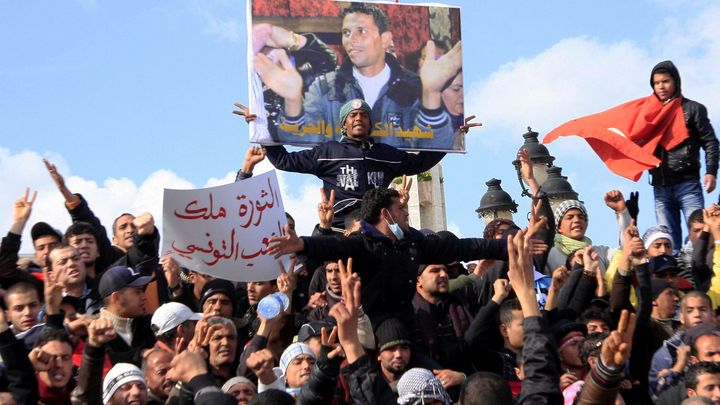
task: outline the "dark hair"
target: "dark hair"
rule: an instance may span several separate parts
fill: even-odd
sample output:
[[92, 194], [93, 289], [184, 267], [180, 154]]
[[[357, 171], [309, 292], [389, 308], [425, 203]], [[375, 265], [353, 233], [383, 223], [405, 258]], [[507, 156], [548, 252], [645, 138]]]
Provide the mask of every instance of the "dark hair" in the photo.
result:
[[40, 335], [35, 343], [35, 347], [38, 348], [50, 342], [55, 341], [66, 343], [74, 350], [75, 347], [68, 333], [65, 329], [59, 329], [50, 327], [46, 327]]
[[289, 394], [283, 391], [276, 389], [269, 389], [264, 391], [257, 394], [249, 403], [249, 405], [295, 405], [295, 399]]
[[498, 374], [482, 371], [470, 375], [461, 386], [459, 402], [465, 405], [491, 405], [513, 404], [512, 392], [505, 379]]
[[693, 290], [688, 292], [683, 296], [680, 304], [682, 309], [684, 310], [686, 301], [691, 298], [703, 298], [706, 302], [710, 310], [713, 310], [712, 301], [709, 296], [705, 293], [701, 291], [697, 290]]
[[495, 234], [500, 226], [504, 225], [508, 225], [511, 227], [516, 226], [512, 220], [505, 218], [496, 218], [488, 223], [485, 227], [483, 233], [483, 238], [488, 239], [493, 239]]
[[361, 216], [360, 209], [355, 209], [345, 216], [344, 221], [344, 227], [346, 230], [350, 230], [354, 227], [355, 223], [361, 220]]
[[92, 235], [97, 244], [98, 236], [95, 229], [92, 224], [83, 221], [79, 221], [74, 223], [68, 227], [66, 231], [64, 236], [65, 240], [69, 242], [69, 239], [73, 236], [77, 236], [83, 234], [88, 234]]
[[712, 336], [716, 337], [720, 336], [716, 330], [707, 330], [694, 338], [690, 347], [691, 350], [690, 353], [693, 356], [698, 356], [697, 343], [700, 339], [701, 338], [707, 336]]
[[65, 242], [60, 242], [60, 243], [56, 245], [51, 249], [48, 252], [48, 253], [45, 258], [45, 265], [48, 269], [50, 272], [52, 269], [52, 262], [51, 258], [52, 252], [56, 251], [57, 250], [70, 248], [76, 251], [78, 250], [74, 247], [70, 245]]
[[362, 201], [360, 214], [363, 220], [374, 225], [380, 221], [380, 213], [383, 208], [388, 209], [393, 205], [393, 198], [399, 198], [400, 196], [397, 190], [386, 188], [375, 188], [366, 192]]
[[692, 223], [703, 223], [704, 221], [703, 214], [703, 210], [702, 209], [698, 209], [696, 210], [695, 210], [689, 215], [687, 223], [689, 228]]
[[581, 314], [580, 321], [586, 324], [592, 320], [600, 320], [604, 322], [609, 328], [611, 324], [611, 320], [609, 315], [607, 311], [603, 310], [593, 309], [595, 308], [589, 308]]
[[41, 295], [37, 287], [27, 282], [17, 282], [10, 287], [5, 291], [4, 298], [5, 306], [9, 309], [8, 299], [11, 295], [16, 294], [24, 294], [33, 291], [37, 293], [38, 302], [42, 300]]
[[507, 299], [500, 305], [499, 312], [499, 316], [500, 322], [504, 325], [508, 325], [512, 322], [514, 310], [521, 310], [522, 308], [518, 299], [514, 298], [512, 299]]
[[121, 217], [122, 218], [124, 216], [133, 216], [134, 218], [134, 215], [126, 212], [119, 215], [113, 222], [112, 226], [113, 236], [116, 236], [116, 227], [117, 223]]
[[375, 6], [368, 5], [363, 3], [353, 3], [342, 11], [341, 16], [343, 19], [349, 14], [355, 13], [359, 13], [369, 15], [373, 17], [374, 22], [378, 29], [379, 33], [383, 33], [388, 31], [388, 18], [384, 11]]
[[587, 336], [581, 344], [579, 348], [579, 355], [585, 369], [588, 370], [589, 368], [589, 364], [588, 359], [591, 357], [598, 357], [602, 346], [602, 342], [610, 335], [607, 333], [592, 333], [587, 335]]
[[695, 390], [697, 387], [698, 381], [700, 376], [704, 374], [720, 374], [720, 366], [713, 362], [699, 362], [694, 364], [690, 365], [685, 374], [685, 383], [686, 387]]

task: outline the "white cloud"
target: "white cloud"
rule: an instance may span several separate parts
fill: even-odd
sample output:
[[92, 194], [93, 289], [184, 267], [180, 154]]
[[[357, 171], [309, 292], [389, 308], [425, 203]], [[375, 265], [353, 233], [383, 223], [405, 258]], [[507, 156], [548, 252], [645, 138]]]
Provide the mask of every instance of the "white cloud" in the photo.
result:
[[[3, 184], [3, 192], [0, 198], [0, 234], [9, 229], [12, 218], [12, 208], [14, 200], [22, 195], [26, 186], [38, 191], [38, 196], [30, 219], [23, 236], [22, 253], [32, 253], [29, 231], [34, 222], [44, 221], [63, 231], [71, 224], [70, 218], [64, 207], [64, 200], [52, 181], [42, 162], [42, 158], [46, 157], [57, 165], [59, 172], [64, 175], [68, 188], [73, 192], [82, 194], [109, 233], [114, 219], [122, 213], [129, 212], [136, 215], [148, 211], [155, 217], [157, 227], [162, 230], [162, 201], [164, 188], [179, 189], [191, 189], [196, 187], [193, 183], [169, 170], [158, 170], [150, 174], [138, 184], [129, 178], [108, 178], [99, 183], [73, 174], [72, 169], [61, 156], [49, 153], [44, 155], [34, 151], [24, 151], [14, 154], [7, 149], [0, 147], [0, 184]], [[283, 172], [277, 172], [285, 209], [295, 217], [298, 233], [309, 235], [318, 219], [313, 215], [318, 199], [319, 182], [313, 183], [311, 178], [307, 178], [300, 188], [293, 188], [287, 178], [288, 174]], [[202, 187], [210, 187], [229, 183], [235, 181], [235, 172], [230, 172], [221, 178], [209, 178]], [[272, 169], [271, 163], [265, 161], [257, 166], [255, 173], [261, 173]], [[16, 175], [21, 169], [23, 176]], [[298, 180], [292, 184], [301, 184]], [[311, 215], [304, 215], [305, 211]]]
[[[547, 132], [564, 121], [612, 107], [614, 102], [609, 100], [627, 100], [647, 94], [650, 90], [644, 79], [647, 75], [647, 66], [651, 63], [644, 50], [628, 41], [607, 45], [596, 39], [580, 37], [563, 40], [532, 58], [522, 58], [502, 66], [484, 80], [469, 85], [467, 111], [479, 114], [487, 131], [499, 135], [503, 133], [519, 137], [529, 125], [542, 134]], [[507, 138], [503, 136], [484, 136], [475, 138], [497, 148]]]
[[[197, 12], [205, 19], [206, 25], [205, 33], [216, 37], [221, 40], [236, 43], [240, 41], [241, 37], [241, 31], [245, 25], [239, 23], [238, 19], [230, 17], [221, 17], [209, 9], [205, 3], [197, 3]], [[240, 7], [237, 3], [234, 7]]]

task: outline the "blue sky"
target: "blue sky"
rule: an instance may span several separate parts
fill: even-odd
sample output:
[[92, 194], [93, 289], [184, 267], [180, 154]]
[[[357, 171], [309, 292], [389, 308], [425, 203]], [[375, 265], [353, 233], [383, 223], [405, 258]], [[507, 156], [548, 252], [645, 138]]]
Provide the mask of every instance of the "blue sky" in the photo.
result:
[[[166, 2], [78, 0], [66, 1], [0, 2], [0, 205], [0, 230], [9, 228], [12, 202], [27, 185], [40, 191], [32, 221], [46, 220], [63, 229], [70, 221], [40, 159], [45, 156], [57, 162], [73, 191], [83, 192], [106, 224], [123, 211], [160, 213], [162, 189], [200, 187], [231, 181], [249, 144], [245, 123], [231, 114], [233, 100], [247, 101], [245, 1], [182, 1]], [[484, 182], [495, 176], [520, 204], [520, 217], [528, 211], [527, 201], [522, 201], [511, 163], [528, 125], [544, 135], [561, 122], [649, 94], [648, 75], [655, 62], [672, 58], [681, 70], [684, 94], [707, 105], [712, 122], [720, 116], [719, 78], [711, 72], [720, 71], [720, 7], [713, 2], [668, 0], [587, 2], [518, 0], [510, 2], [451, 1], [462, 8], [466, 113], [476, 114], [484, 126], [469, 133], [468, 154], [447, 156], [443, 162], [449, 228], [465, 237], [481, 235], [483, 224], [474, 211], [486, 189]], [[636, 184], [612, 175], [582, 140], [563, 138], [550, 145], [550, 151], [591, 211], [589, 235], [597, 243], [614, 244], [616, 239], [612, 213], [601, 203], [603, 192], [615, 188], [641, 191], [641, 229], [654, 224], [652, 193], [645, 176]], [[309, 232], [314, 215], [298, 216], [304, 207], [315, 207], [319, 179], [286, 173], [280, 177], [288, 210], [296, 216], [301, 231]], [[717, 201], [717, 191], [705, 200]]]

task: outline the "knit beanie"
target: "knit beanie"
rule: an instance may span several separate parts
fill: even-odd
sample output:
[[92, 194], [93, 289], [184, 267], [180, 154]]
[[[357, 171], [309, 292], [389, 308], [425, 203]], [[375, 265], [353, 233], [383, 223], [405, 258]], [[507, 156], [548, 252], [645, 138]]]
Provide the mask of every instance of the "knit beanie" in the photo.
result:
[[411, 337], [404, 325], [397, 318], [389, 318], [381, 323], [375, 330], [376, 344], [379, 352], [380, 352], [397, 345], [411, 345]]
[[[340, 119], [339, 123], [342, 128], [350, 112], [354, 110], [361, 109], [365, 111], [371, 117], [371, 108], [364, 100], [360, 99], [354, 99], [349, 101], [342, 106], [340, 110]], [[370, 118], [370, 128], [372, 128], [372, 118]]]
[[206, 283], [201, 292], [200, 299], [200, 308], [202, 308], [206, 300], [217, 293], [221, 293], [227, 296], [233, 304], [233, 316], [235, 315], [237, 298], [235, 286], [232, 282], [222, 279], [215, 279]]
[[139, 381], [146, 385], [146, 382], [144, 376], [141, 370], [135, 365], [127, 363], [118, 363], [113, 367], [111, 368], [105, 377], [103, 384], [102, 399], [104, 404], [108, 404], [116, 391], [124, 384], [135, 381]]

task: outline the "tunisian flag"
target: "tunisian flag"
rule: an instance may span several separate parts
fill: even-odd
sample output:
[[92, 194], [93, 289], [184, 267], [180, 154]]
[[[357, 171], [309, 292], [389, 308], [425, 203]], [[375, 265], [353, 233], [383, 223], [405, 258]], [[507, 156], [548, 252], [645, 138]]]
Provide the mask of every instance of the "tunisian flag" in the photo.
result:
[[688, 138], [688, 133], [681, 104], [682, 96], [676, 97], [665, 105], [653, 94], [646, 97], [630, 101], [608, 110], [569, 121], [556, 128], [544, 137], [543, 143], [547, 144], [562, 136], [576, 135], [583, 137], [611, 171], [616, 174], [634, 181], [638, 180], [644, 171], [658, 166], [662, 162], [653, 155], [659, 143], [667, 151], [678, 145]]

